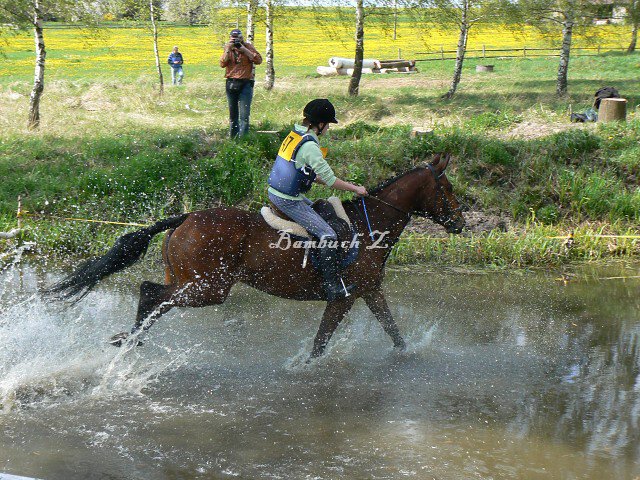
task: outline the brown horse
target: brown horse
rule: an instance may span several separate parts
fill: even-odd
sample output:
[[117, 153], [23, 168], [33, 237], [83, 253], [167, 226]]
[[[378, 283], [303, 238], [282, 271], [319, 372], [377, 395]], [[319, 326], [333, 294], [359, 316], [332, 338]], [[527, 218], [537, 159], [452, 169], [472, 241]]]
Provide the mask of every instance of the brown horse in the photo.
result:
[[[168, 230], [162, 250], [165, 267], [165, 285], [145, 281], [141, 284], [139, 305], [132, 333], [142, 329], [147, 330], [157, 318], [175, 306], [201, 307], [222, 304], [235, 283], [242, 282], [270, 294], [289, 299], [304, 300], [326, 300], [320, 275], [311, 267], [302, 268], [304, 248], [275, 248], [281, 235], [268, 225], [259, 214], [231, 207], [221, 207], [181, 215], [160, 221], [149, 227], [120, 237], [112, 249], [101, 257], [88, 261], [67, 277], [44, 292], [57, 298], [82, 298], [101, 279], [131, 265], [145, 253], [152, 237], [162, 231]], [[444, 173], [450, 157], [437, 155], [431, 163], [415, 168], [372, 189], [367, 197], [345, 202], [345, 209], [360, 236], [359, 258], [342, 272], [345, 283], [356, 285], [350, 296], [328, 303], [313, 344], [312, 357], [321, 355], [336, 328], [357, 299], [361, 296], [393, 341], [395, 348], [404, 349], [405, 343], [392, 316], [381, 288], [386, 260], [412, 215], [425, 216], [444, 226], [449, 233], [460, 233], [465, 223], [462, 210]], [[118, 334], [111, 342], [119, 346], [128, 334]], [[370, 231], [388, 232], [382, 239]]]

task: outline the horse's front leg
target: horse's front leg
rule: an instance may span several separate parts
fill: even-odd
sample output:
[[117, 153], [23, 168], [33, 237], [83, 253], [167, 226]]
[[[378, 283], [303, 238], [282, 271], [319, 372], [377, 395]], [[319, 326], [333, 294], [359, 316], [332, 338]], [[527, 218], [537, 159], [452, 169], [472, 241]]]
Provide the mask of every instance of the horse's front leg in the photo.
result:
[[355, 297], [351, 296], [327, 303], [320, 326], [315, 338], [311, 358], [315, 358], [320, 356], [324, 353], [326, 346], [337, 327], [347, 313], [351, 308], [355, 301]]
[[395, 348], [402, 350], [406, 349], [406, 344], [400, 333], [396, 323], [389, 308], [381, 288], [365, 295], [363, 297], [367, 305], [380, 323], [386, 333], [390, 336], [393, 341]]

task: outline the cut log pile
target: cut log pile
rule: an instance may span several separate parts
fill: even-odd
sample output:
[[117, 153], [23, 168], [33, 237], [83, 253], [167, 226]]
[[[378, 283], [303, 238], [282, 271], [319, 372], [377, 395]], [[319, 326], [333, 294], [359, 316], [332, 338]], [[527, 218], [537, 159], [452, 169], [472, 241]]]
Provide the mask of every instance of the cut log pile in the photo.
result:
[[[391, 60], [363, 59], [362, 74], [374, 74], [399, 73], [406, 74], [417, 73], [416, 65], [416, 60], [405, 60], [401, 59]], [[317, 73], [323, 76], [352, 75], [354, 70], [355, 60], [338, 57], [331, 57], [329, 60], [329, 66], [317, 66]]]

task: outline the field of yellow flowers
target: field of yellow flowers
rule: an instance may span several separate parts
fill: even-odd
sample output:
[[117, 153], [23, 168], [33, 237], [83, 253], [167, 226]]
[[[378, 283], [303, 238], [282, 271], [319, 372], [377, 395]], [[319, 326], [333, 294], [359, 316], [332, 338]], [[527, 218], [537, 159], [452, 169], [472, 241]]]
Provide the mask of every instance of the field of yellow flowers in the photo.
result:
[[[105, 27], [95, 31], [71, 27], [59, 27], [52, 24], [45, 29], [48, 78], [66, 79], [123, 77], [134, 78], [154, 72], [153, 50], [150, 31], [147, 27], [123, 26]], [[339, 22], [335, 18], [319, 23], [311, 11], [304, 9], [291, 9], [277, 19], [275, 29], [275, 65], [279, 72], [295, 71], [312, 74], [316, 65], [326, 65], [330, 56], [354, 56], [353, 28], [349, 23]], [[375, 20], [373, 16], [365, 29], [365, 57], [381, 59], [398, 57], [399, 51], [403, 58], [424, 58], [426, 52], [455, 49], [458, 33], [455, 29], [445, 30], [434, 27], [419, 27], [408, 18], [399, 18], [396, 40], [393, 40], [392, 26]], [[161, 24], [159, 42], [161, 61], [165, 66], [166, 57], [174, 45], [179, 46], [185, 58], [185, 65], [190, 76], [218, 74], [217, 64], [225, 37], [211, 27], [192, 27]], [[550, 47], [554, 44], [530, 27], [517, 33], [500, 25], [473, 27], [468, 42], [468, 49], [495, 48]], [[33, 72], [33, 38], [28, 32], [8, 38], [8, 43], [0, 47], [5, 56], [4, 67], [0, 72], [0, 81], [28, 80]], [[601, 26], [601, 46], [622, 48], [627, 40], [621, 27]], [[265, 38], [263, 25], [257, 25], [255, 44], [259, 51], [264, 52]], [[230, 26], [239, 20], [241, 28], [244, 18], [230, 11], [228, 18], [221, 19]], [[587, 42], [577, 36], [573, 46], [586, 46]]]

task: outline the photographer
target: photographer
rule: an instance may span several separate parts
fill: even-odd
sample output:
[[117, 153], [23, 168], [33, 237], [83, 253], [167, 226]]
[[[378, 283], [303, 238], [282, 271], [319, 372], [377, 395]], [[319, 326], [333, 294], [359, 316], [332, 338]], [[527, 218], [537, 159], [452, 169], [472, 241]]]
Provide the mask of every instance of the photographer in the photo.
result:
[[229, 106], [230, 128], [230, 134], [232, 138], [244, 135], [248, 132], [250, 111], [253, 94], [255, 71], [255, 65], [262, 63], [262, 58], [252, 45], [243, 41], [242, 33], [239, 29], [235, 29], [230, 32], [230, 40], [225, 46], [224, 51], [220, 59], [220, 66], [226, 69], [225, 75], [226, 79], [226, 93]]

